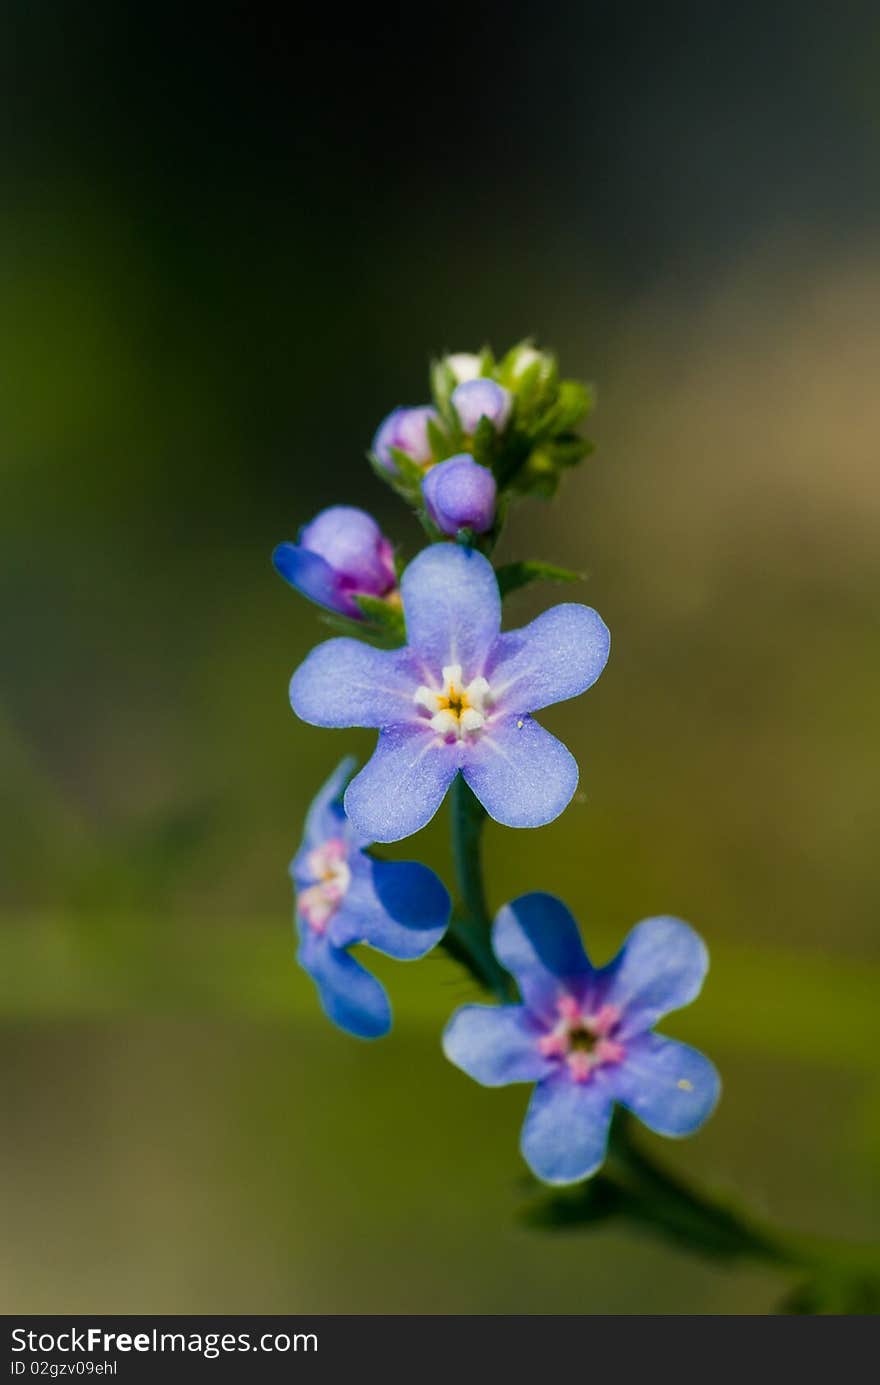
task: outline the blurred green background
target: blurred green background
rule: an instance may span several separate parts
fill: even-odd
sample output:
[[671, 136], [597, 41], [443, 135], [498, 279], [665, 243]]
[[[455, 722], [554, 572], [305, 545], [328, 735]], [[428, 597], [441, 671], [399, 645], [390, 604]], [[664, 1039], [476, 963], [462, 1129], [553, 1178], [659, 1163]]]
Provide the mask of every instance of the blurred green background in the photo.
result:
[[[566, 373], [598, 382], [597, 453], [570, 481], [559, 504], [522, 506], [505, 540], [506, 556], [538, 556], [590, 571], [583, 593], [614, 630], [612, 663], [589, 696], [542, 717], [578, 753], [583, 793], [561, 820], [539, 832], [487, 831], [491, 901], [543, 886], [567, 898], [598, 961], [647, 913], [679, 913], [708, 938], [714, 965], [702, 1000], [668, 1027], [712, 1053], [725, 1075], [725, 1099], [704, 1133], [662, 1154], [795, 1228], [867, 1241], [880, 1237], [877, 983], [880, 426], [880, 20], [871, 4], [741, 4], [487, 6], [445, 17], [404, 7], [310, 20], [267, 7], [12, 3], [0, 11], [0, 485], [2, 871], [0, 875], [0, 1304], [5, 1312], [769, 1312], [786, 1287], [770, 1272], [714, 1268], [616, 1229], [553, 1239], [516, 1223], [526, 1195], [515, 1143], [526, 1090], [482, 1091], [445, 1063], [436, 1040], [447, 1013], [473, 991], [447, 960], [384, 967], [399, 1019], [390, 1038], [369, 1046], [332, 1031], [293, 960], [287, 867], [311, 794], [346, 750], [369, 751], [370, 735], [309, 730], [288, 709], [286, 681], [323, 627], [270, 569], [270, 549], [328, 502], [364, 504], [411, 553], [419, 533], [362, 459], [375, 425], [393, 404], [422, 400], [430, 354], [535, 336], [559, 353]], [[419, 853], [449, 878], [443, 819], [398, 854]], [[558, 596], [550, 589], [516, 599], [515, 624]]]

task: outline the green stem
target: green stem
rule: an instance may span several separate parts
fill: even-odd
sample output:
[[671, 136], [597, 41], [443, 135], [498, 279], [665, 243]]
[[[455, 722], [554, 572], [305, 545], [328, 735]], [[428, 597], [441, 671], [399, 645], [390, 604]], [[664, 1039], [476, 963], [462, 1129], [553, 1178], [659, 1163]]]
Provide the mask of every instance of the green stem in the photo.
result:
[[613, 1127], [610, 1148], [611, 1167], [621, 1176], [625, 1185], [642, 1200], [647, 1218], [654, 1221], [658, 1230], [696, 1248], [708, 1243], [715, 1253], [791, 1266], [813, 1264], [814, 1260], [802, 1247], [739, 1210], [722, 1203], [699, 1191], [645, 1153], [633, 1139], [631, 1119], [620, 1114]]
[[468, 969], [481, 986], [495, 993], [502, 1001], [510, 998], [510, 985], [508, 976], [495, 957], [491, 945], [491, 917], [485, 896], [481, 858], [481, 838], [486, 812], [459, 774], [453, 783], [450, 794], [452, 848], [457, 892], [457, 899], [452, 921], [445, 940], [448, 951]]
[[731, 1258], [751, 1259], [811, 1275], [847, 1275], [876, 1291], [879, 1266], [875, 1247], [855, 1247], [819, 1238], [793, 1234], [769, 1226], [748, 1213], [694, 1188], [648, 1155], [634, 1140], [630, 1117], [615, 1120], [610, 1141], [610, 1165], [626, 1187], [635, 1194], [644, 1220], [653, 1223], [656, 1230], [693, 1250], [708, 1249]]

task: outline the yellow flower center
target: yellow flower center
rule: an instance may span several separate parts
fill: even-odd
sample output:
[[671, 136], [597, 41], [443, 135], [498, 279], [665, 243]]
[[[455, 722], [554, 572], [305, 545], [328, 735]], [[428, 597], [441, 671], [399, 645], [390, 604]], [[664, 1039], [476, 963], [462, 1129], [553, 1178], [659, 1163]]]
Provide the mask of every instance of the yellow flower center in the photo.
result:
[[422, 684], [415, 693], [415, 703], [429, 712], [429, 725], [439, 734], [447, 738], [456, 737], [460, 739], [466, 735], [478, 732], [485, 723], [490, 695], [490, 687], [485, 677], [477, 677], [468, 684], [464, 685], [461, 665], [453, 665], [442, 668], [442, 687], [438, 690]]

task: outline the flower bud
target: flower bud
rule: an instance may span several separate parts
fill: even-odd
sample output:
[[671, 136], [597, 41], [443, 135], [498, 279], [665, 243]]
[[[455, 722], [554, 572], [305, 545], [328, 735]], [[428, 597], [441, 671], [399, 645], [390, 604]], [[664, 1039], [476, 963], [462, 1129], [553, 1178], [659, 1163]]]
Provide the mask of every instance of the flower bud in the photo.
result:
[[455, 536], [461, 528], [467, 528], [479, 534], [491, 529], [495, 516], [497, 487], [492, 473], [467, 454], [460, 454], [431, 468], [424, 479], [422, 487], [427, 512], [432, 521], [444, 534]]
[[512, 405], [512, 397], [508, 391], [494, 381], [486, 378], [468, 380], [457, 386], [451, 397], [451, 402], [456, 411], [464, 433], [470, 437], [474, 434], [482, 418], [486, 416], [497, 432], [502, 432], [510, 416]]
[[454, 353], [445, 357], [445, 363], [451, 370], [457, 384], [480, 378], [482, 373], [482, 364], [480, 355], [472, 353]]
[[323, 607], [356, 619], [363, 617], [354, 597], [358, 594], [382, 598], [389, 598], [397, 589], [392, 547], [370, 515], [356, 507], [334, 506], [323, 511], [300, 531], [297, 543], [282, 543], [274, 550], [273, 563], [280, 575], [305, 596]]
[[432, 448], [428, 434], [428, 421], [440, 425], [439, 417], [432, 405], [409, 407], [398, 407], [389, 414], [380, 425], [373, 439], [372, 451], [383, 468], [393, 474], [397, 471], [391, 452], [392, 448], [405, 454], [414, 462], [423, 466], [432, 460]]
[[539, 350], [528, 344], [522, 344], [511, 351], [505, 359], [503, 377], [515, 391], [518, 387], [524, 374], [535, 366], [539, 367], [537, 374], [542, 385], [550, 381], [555, 371], [555, 362], [553, 356]]

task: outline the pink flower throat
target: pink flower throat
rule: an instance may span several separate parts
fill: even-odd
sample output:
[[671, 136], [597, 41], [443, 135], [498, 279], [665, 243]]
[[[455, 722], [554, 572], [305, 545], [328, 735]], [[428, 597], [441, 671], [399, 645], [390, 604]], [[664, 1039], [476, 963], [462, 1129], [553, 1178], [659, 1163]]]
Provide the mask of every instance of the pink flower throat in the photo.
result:
[[620, 1062], [625, 1053], [624, 1046], [613, 1037], [621, 1018], [619, 1010], [614, 1005], [604, 1004], [593, 1014], [584, 1014], [578, 1001], [572, 995], [564, 995], [557, 1003], [558, 1019], [553, 1029], [538, 1040], [538, 1047], [543, 1056], [559, 1058], [567, 1064], [571, 1077], [577, 1082], [586, 1082], [597, 1067]]
[[351, 883], [351, 872], [348, 864], [346, 847], [341, 839], [335, 838], [327, 841], [310, 852], [306, 860], [306, 869], [315, 882], [298, 895], [298, 906], [300, 914], [316, 933], [323, 933], [345, 896]]

